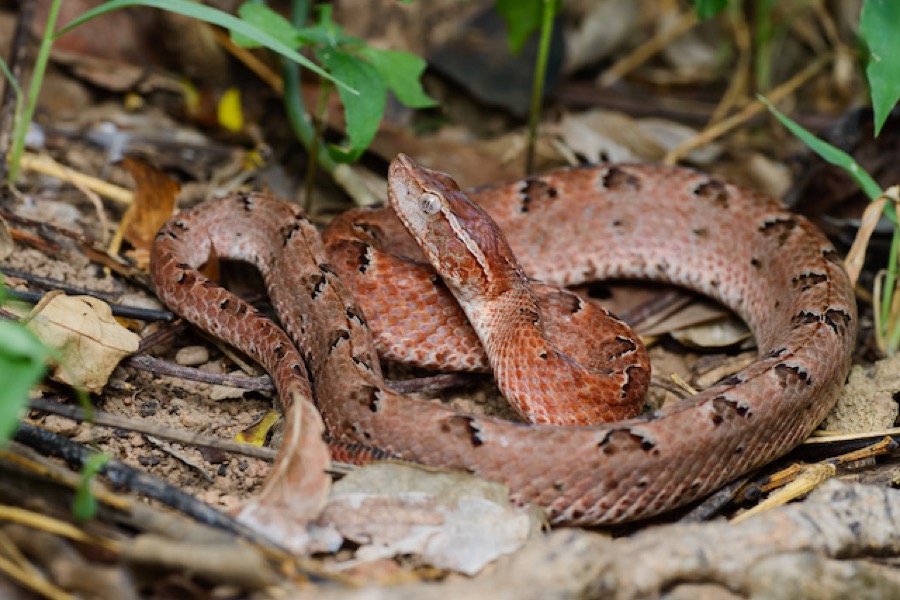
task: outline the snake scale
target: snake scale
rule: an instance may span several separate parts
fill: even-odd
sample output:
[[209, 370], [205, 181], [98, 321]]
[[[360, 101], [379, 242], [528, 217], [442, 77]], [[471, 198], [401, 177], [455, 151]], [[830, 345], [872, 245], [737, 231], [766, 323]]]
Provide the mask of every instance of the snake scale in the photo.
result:
[[[847, 375], [856, 334], [856, 298], [835, 249], [809, 221], [784, 209], [778, 201], [685, 168], [618, 164], [567, 169], [470, 192], [468, 197], [493, 217], [510, 244], [491, 238], [496, 230], [447, 175], [420, 166], [401, 154], [389, 166], [389, 197], [401, 220], [390, 211], [351, 211], [335, 221], [322, 237], [294, 205], [262, 194], [239, 194], [208, 202], [175, 216], [161, 229], [154, 243], [151, 270], [159, 297], [178, 314], [257, 359], [271, 374], [288, 412], [292, 392], [313, 396], [332, 440], [365, 444], [428, 465], [465, 470], [508, 484], [513, 501], [541, 504], [553, 523], [610, 524], [649, 517], [698, 499], [729, 481], [787, 452], [807, 437], [830, 409]], [[510, 328], [495, 316], [510, 301], [516, 327], [542, 325], [545, 317], [523, 290], [524, 275], [560, 286], [607, 278], [642, 278], [688, 287], [720, 301], [747, 322], [756, 337], [760, 356], [752, 365], [680, 403], [620, 421], [579, 427], [521, 423], [459, 413], [435, 401], [421, 401], [396, 394], [384, 384], [372, 330], [384, 355], [400, 359], [407, 349], [416, 363], [433, 367], [447, 359], [454, 368], [485, 369], [484, 351], [473, 341], [480, 337], [491, 351], [500, 349], [498, 380], [547, 362], [552, 353], [539, 339], [503, 350]], [[213, 250], [216, 256], [252, 262], [260, 269], [284, 330], [198, 272]], [[610, 376], [612, 395], [647, 386], [643, 350], [611, 322], [607, 357], [629, 355], [617, 369], [596, 368]], [[453, 351], [429, 342], [456, 332], [469, 340]], [[474, 335], [448, 297], [454, 291], [475, 325]], [[483, 303], [466, 282], [470, 277], [495, 298]], [[446, 261], [434, 271], [409, 259], [424, 256]], [[416, 236], [444, 236], [414, 244], [402, 232], [404, 224]], [[275, 467], [299, 468], [283, 452]], [[573, 314], [581, 312], [583, 302], [562, 300]], [[376, 244], [393, 245], [393, 259], [376, 250]], [[398, 276], [390, 271], [397, 262], [407, 266]], [[539, 387], [546, 379], [539, 373], [531, 376]], [[592, 390], [579, 379], [573, 387]], [[413, 333], [396, 333], [404, 325]]]

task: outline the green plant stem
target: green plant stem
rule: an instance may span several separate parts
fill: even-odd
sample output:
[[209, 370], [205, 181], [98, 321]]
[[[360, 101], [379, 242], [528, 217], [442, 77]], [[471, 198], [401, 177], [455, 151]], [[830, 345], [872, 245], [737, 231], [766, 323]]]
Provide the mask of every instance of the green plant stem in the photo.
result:
[[537, 130], [540, 119], [548, 58], [553, 29], [553, 22], [556, 12], [557, 0], [543, 0], [543, 6], [539, 45], [533, 83], [528, 126], [528, 136], [526, 154], [526, 174], [531, 174], [534, 166], [534, 157], [537, 140]]
[[755, 78], [756, 91], [764, 92], [768, 91], [771, 83], [771, 71], [773, 35], [772, 11], [773, 7], [771, 0], [757, 0], [755, 4], [755, 22], [754, 33], [756, 53], [754, 64]]
[[[316, 129], [306, 108], [302, 93], [301, 66], [294, 62], [283, 58], [282, 63], [282, 73], [284, 88], [285, 105], [290, 123], [297, 137], [308, 152], [316, 154], [316, 164], [329, 173], [333, 173], [336, 165], [325, 147], [316, 143]], [[308, 20], [309, 12], [309, 5], [308, 0], [294, 0], [292, 4], [291, 20], [292, 24], [299, 28], [305, 26]]]
[[12, 144], [14, 129], [21, 116], [24, 105], [24, 93], [19, 84], [25, 65], [31, 34], [31, 27], [36, 9], [37, 0], [22, 0], [19, 4], [18, 17], [10, 40], [7, 59], [8, 63], [0, 59], [0, 67], [7, 82], [0, 100], [0, 182], [6, 181], [8, 169], [8, 157]]
[[9, 176], [9, 182], [15, 182], [18, 176], [22, 154], [24, 150], [27, 131], [34, 114], [43, 79], [49, 59], [54, 38], [53, 33], [56, 27], [56, 23], [62, 0], [52, 0], [45, 29], [33, 71], [25, 104], [15, 123], [10, 155]]

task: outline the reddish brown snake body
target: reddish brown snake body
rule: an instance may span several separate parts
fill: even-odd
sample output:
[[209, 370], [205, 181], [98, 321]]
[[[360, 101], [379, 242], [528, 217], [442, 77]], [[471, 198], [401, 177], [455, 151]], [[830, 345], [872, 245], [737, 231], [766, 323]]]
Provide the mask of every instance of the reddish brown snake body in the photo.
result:
[[[160, 298], [179, 314], [251, 355], [272, 374], [283, 400], [291, 391], [311, 395], [303, 364], [308, 364], [317, 404], [333, 439], [360, 442], [427, 464], [468, 470], [509, 485], [513, 500], [546, 506], [552, 522], [586, 524], [622, 522], [651, 516], [701, 497], [730, 480], [785, 453], [807, 437], [831, 407], [848, 372], [856, 329], [855, 295], [833, 247], [810, 222], [783, 209], [777, 201], [686, 169], [635, 165], [608, 165], [561, 171], [475, 192], [472, 196], [499, 223], [526, 272], [537, 279], [568, 285], [589, 278], [629, 277], [659, 280], [689, 287], [721, 301], [748, 322], [758, 341], [760, 356], [751, 366], [680, 404], [625, 421], [586, 427], [528, 425], [456, 413], [436, 402], [416, 401], [386, 389], [365, 317], [337, 273], [346, 273], [350, 285], [381, 264], [367, 245], [370, 240], [386, 238], [400, 226], [384, 213], [356, 211], [337, 221], [325, 236], [333, 252], [329, 258], [318, 234], [293, 205], [262, 195], [233, 196], [201, 205], [172, 219], [159, 233], [153, 250], [152, 273]], [[195, 270], [209, 257], [211, 245], [218, 256], [246, 260], [259, 266], [280, 319], [300, 348], [298, 353], [281, 330]], [[408, 207], [418, 220], [463, 200], [448, 176], [418, 166], [401, 154], [390, 166], [389, 190], [395, 205]], [[382, 316], [370, 317], [374, 330], [388, 329], [413, 314], [430, 312], [402, 281], [388, 285], [406, 290]], [[367, 310], [376, 294], [375, 282], [365, 282], [359, 297]], [[383, 343], [388, 355], [404, 344]], [[356, 241], [344, 237], [351, 229], [358, 233]], [[281, 453], [280, 465], [288, 464], [291, 456]]]

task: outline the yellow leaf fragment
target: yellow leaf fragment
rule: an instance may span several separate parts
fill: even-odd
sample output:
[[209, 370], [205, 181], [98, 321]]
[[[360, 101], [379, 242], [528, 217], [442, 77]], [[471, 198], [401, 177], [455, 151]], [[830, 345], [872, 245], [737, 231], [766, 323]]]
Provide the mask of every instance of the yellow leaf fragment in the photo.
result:
[[238, 433], [235, 437], [236, 441], [254, 445], [255, 446], [264, 446], [272, 428], [281, 417], [281, 412], [274, 410], [270, 410], [257, 422], [246, 429]]

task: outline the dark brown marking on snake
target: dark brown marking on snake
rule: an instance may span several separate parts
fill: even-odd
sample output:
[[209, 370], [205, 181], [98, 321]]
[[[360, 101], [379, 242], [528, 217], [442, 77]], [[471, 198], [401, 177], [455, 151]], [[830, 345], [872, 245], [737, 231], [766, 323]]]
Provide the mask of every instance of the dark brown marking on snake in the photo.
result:
[[613, 191], [638, 191], [640, 188], [640, 180], [635, 176], [620, 167], [610, 167], [601, 172], [598, 182], [598, 186], [602, 189]]
[[828, 277], [825, 273], [809, 272], [792, 277], [792, 283], [795, 287], [799, 287], [802, 291], [806, 291], [814, 286], [828, 281]]
[[718, 426], [734, 416], [741, 417], [750, 417], [751, 413], [747, 404], [733, 399], [723, 394], [721, 394], [712, 398], [710, 402], [711, 409], [710, 418], [713, 424]]
[[724, 207], [728, 207], [729, 196], [725, 184], [721, 181], [716, 179], [710, 178], [694, 187], [692, 191], [695, 196], [708, 199], [714, 203]]
[[471, 416], [459, 415], [454, 415], [441, 420], [440, 427], [442, 432], [467, 439], [473, 447], [479, 447], [483, 445], [484, 441], [481, 437], [481, 432], [475, 419]]
[[762, 224], [758, 226], [758, 231], [765, 236], [776, 236], [780, 244], [784, 244], [789, 236], [794, 231], [798, 224], [797, 220], [791, 217], [776, 217], [763, 220]]
[[808, 386], [812, 386], [812, 378], [806, 370], [799, 366], [786, 363], [779, 363], [773, 368], [778, 377], [780, 385], [784, 388], [788, 386], [790, 380], [795, 379]]
[[842, 309], [827, 309], [824, 315], [823, 319], [826, 324], [833, 329], [835, 333], [842, 335], [850, 328], [853, 319], [850, 314]]
[[546, 202], [557, 198], [559, 194], [557, 189], [543, 179], [538, 177], [529, 177], [521, 182], [519, 187], [520, 201], [520, 211], [524, 213], [529, 211], [536, 202]]

